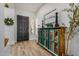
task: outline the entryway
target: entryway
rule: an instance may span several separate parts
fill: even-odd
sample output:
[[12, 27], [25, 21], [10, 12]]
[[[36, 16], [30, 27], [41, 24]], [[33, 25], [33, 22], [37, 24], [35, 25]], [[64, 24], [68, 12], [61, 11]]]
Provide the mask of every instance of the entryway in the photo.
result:
[[24, 41], [29, 40], [29, 17], [18, 15], [17, 16], [17, 41]]

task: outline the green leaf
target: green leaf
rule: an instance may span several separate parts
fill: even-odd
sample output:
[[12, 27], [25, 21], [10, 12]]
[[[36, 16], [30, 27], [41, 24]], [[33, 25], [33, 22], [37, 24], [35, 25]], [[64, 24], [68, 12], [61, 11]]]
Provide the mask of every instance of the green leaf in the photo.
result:
[[7, 3], [5, 3], [4, 7], [9, 8], [9, 7]]
[[77, 23], [78, 27], [79, 25], [79, 20]]
[[72, 20], [73, 20], [72, 16], [68, 14], [69, 19]]
[[15, 22], [11, 19], [13, 18], [5, 18], [4, 23], [7, 25], [13, 25], [14, 23]]

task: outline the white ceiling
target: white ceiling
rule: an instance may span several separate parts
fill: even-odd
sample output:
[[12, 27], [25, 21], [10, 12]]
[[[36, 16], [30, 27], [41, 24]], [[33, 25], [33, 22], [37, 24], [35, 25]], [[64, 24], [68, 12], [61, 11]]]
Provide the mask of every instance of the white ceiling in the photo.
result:
[[45, 3], [16, 3], [15, 6], [16, 10], [20, 10], [25, 11], [34, 12], [34, 13], [38, 11], [44, 4]]

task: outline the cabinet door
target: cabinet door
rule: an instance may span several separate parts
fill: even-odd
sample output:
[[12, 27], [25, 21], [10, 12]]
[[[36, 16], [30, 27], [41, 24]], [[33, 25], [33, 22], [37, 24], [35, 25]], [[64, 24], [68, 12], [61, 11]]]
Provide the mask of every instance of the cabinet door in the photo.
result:
[[59, 55], [65, 55], [65, 29], [66, 28], [62, 27], [61, 28], [59, 31], [60, 35], [59, 33]]
[[54, 31], [54, 51], [58, 56], [59, 52], [59, 31], [60, 30], [56, 29]]

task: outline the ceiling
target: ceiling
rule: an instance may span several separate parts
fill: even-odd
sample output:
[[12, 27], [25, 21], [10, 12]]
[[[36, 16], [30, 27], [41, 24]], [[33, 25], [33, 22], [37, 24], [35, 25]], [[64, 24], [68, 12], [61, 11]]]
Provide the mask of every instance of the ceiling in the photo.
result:
[[32, 12], [36, 13], [44, 4], [45, 3], [16, 3], [15, 6], [16, 10], [19, 10]]

